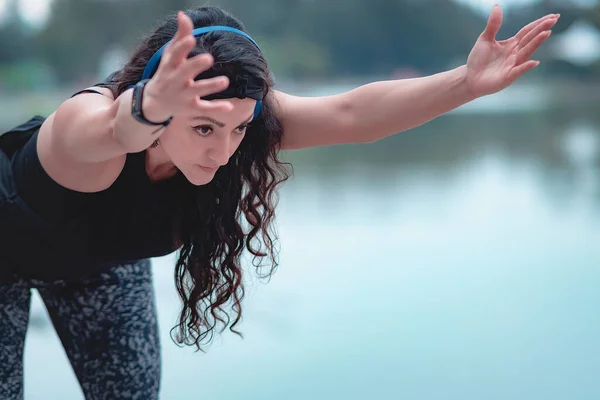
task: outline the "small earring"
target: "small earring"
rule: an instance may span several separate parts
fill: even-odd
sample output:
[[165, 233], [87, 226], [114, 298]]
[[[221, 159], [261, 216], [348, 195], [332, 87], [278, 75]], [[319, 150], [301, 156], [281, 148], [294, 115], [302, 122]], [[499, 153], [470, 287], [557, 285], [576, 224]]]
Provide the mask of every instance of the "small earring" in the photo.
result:
[[157, 139], [151, 144], [150, 148], [155, 148], [159, 146], [159, 140]]

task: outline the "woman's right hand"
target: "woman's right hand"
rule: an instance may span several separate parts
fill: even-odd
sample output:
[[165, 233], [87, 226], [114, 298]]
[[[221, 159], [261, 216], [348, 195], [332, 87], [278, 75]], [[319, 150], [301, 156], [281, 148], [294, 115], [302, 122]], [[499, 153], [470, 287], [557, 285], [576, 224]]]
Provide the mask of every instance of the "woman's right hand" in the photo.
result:
[[226, 100], [202, 100], [201, 97], [220, 92], [228, 87], [229, 83], [228, 77], [222, 76], [195, 81], [196, 76], [212, 67], [214, 61], [212, 56], [208, 53], [199, 54], [188, 59], [189, 54], [196, 45], [196, 38], [192, 35], [193, 23], [189, 16], [182, 12], [178, 12], [178, 29], [175, 36], [165, 49], [156, 72], [145, 87], [142, 108], [145, 117], [151, 121], [163, 121], [171, 117], [183, 116], [192, 117], [208, 111], [230, 111], [233, 107], [232, 103]]

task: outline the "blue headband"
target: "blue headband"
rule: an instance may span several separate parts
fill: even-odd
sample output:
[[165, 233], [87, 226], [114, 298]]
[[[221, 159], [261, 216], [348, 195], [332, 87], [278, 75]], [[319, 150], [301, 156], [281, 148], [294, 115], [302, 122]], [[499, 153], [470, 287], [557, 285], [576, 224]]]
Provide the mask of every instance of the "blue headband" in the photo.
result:
[[[256, 42], [246, 33], [238, 29], [227, 26], [208, 26], [194, 29], [192, 33], [194, 37], [197, 37], [210, 32], [219, 31], [223, 31], [235, 33], [245, 37], [249, 40], [260, 50], [260, 48]], [[148, 62], [145, 68], [142, 76], [142, 80], [151, 78], [157, 68], [165, 48], [172, 41], [169, 41], [158, 50], [151, 58]], [[260, 113], [262, 106], [262, 101], [258, 100], [257, 101], [254, 112], [254, 119], [256, 119]]]

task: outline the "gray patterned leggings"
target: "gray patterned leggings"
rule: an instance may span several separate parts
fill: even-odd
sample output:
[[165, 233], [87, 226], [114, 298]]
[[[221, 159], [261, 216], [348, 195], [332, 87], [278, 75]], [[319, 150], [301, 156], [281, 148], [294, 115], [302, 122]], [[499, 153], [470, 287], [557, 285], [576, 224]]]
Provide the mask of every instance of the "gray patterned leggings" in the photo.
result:
[[86, 399], [158, 399], [160, 379], [160, 352], [155, 303], [150, 264], [148, 259], [131, 264], [119, 265], [102, 274], [72, 282], [57, 281], [52, 283], [22, 280], [10, 285], [0, 286], [0, 399], [23, 399], [23, 350], [29, 315], [30, 299], [30, 288], [37, 288], [42, 298], [80, 384]]

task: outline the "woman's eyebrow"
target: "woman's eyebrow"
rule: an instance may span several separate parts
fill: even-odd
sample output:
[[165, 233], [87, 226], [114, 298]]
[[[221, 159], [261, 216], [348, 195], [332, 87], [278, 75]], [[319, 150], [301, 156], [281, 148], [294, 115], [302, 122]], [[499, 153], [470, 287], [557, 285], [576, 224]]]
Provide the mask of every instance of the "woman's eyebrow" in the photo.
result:
[[225, 126], [225, 123], [218, 121], [210, 117], [204, 116], [196, 116], [192, 118], [195, 120], [203, 120], [214, 124], [222, 128], [223, 127]]

